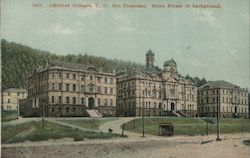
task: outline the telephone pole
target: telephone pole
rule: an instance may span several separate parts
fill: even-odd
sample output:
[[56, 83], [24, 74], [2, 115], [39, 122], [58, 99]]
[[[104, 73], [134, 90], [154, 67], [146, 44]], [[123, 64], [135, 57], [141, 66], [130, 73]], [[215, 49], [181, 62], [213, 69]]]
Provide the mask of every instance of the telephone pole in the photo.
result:
[[221, 141], [220, 134], [220, 88], [217, 92], [217, 137], [216, 141]]

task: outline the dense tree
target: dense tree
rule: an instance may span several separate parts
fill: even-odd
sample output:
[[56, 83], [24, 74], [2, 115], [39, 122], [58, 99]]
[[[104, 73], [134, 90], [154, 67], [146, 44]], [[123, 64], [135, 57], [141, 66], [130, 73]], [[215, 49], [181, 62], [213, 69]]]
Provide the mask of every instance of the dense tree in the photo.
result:
[[[70, 54], [68, 55], [56, 55], [46, 51], [34, 49], [30, 48], [30, 47], [19, 44], [13, 42], [9, 42], [4, 39], [1, 41], [2, 55], [2, 89], [13, 88], [27, 88], [27, 78], [32, 71], [40, 65], [45, 64], [48, 62], [56, 60], [63, 62], [69, 62], [81, 64], [86, 65], [91, 65], [104, 72], [111, 72], [115, 69], [117, 74], [128, 73], [136, 71], [140, 71], [145, 70], [145, 66], [134, 62], [118, 60], [119, 59], [108, 59], [103, 57], [99, 57], [88, 55], [85, 51], [81, 54], [75, 55]], [[192, 80], [197, 83], [198, 87], [206, 83], [206, 79], [200, 79], [197, 77], [193, 78], [187, 74], [186, 78]], [[162, 70], [158, 67], [154, 68], [159, 71]]]
[[19, 88], [27, 88], [27, 78], [30, 73], [37, 67], [48, 62], [56, 60], [64, 62], [68, 62], [77, 63], [85, 65], [91, 65], [96, 66], [97, 69], [106, 72], [111, 72], [114, 70], [119, 73], [122, 73], [132, 71], [135, 69], [142, 69], [145, 67], [142, 65], [137, 63], [124, 61], [115, 59], [107, 59], [103, 57], [98, 57], [90, 55], [87, 55], [87, 53], [75, 55], [69, 54], [71, 55], [56, 55], [46, 51], [34, 49], [30, 48], [30, 47], [19, 44], [13, 42], [9, 42], [3, 39], [1, 42], [2, 54], [2, 89], [10, 88], [14, 87]]

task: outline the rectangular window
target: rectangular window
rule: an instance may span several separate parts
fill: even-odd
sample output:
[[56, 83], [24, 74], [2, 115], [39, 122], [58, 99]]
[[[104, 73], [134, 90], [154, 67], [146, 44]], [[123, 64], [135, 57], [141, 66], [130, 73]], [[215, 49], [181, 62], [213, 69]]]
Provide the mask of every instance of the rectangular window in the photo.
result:
[[98, 77], [98, 83], [102, 82], [101, 81], [101, 77]]
[[101, 93], [101, 87], [99, 85], [98, 89], [98, 93]]
[[76, 74], [73, 74], [73, 79], [76, 79]]
[[113, 88], [110, 88], [110, 93], [112, 96], [113, 92]]
[[73, 97], [73, 104], [76, 104], [76, 97]]
[[69, 79], [69, 75], [71, 74], [67, 73], [66, 74], [66, 78]]
[[107, 84], [108, 80], [106, 76], [105, 79], [105, 84]]
[[70, 103], [70, 98], [68, 97], [66, 97], [66, 103]]
[[76, 91], [76, 86], [77, 85], [73, 84], [73, 91]]
[[107, 99], [105, 99], [105, 106], [107, 106]]
[[67, 107], [66, 110], [66, 112], [69, 112], [69, 107]]
[[66, 91], [69, 91], [69, 84], [66, 84]]
[[85, 101], [83, 97], [81, 99], [81, 104], [83, 104], [84, 106], [85, 102]]
[[107, 94], [107, 87], [105, 87], [105, 94]]
[[81, 80], [84, 81], [84, 77], [85, 79], [84, 75], [81, 75]]
[[63, 84], [59, 83], [59, 90], [62, 90], [62, 85]]
[[60, 71], [59, 73], [59, 78], [63, 77], [62, 76], [62, 73]]
[[90, 76], [90, 80], [93, 80], [93, 76]]
[[100, 106], [100, 98], [98, 98], [98, 106]]
[[62, 97], [60, 95], [58, 98], [58, 103], [62, 103]]
[[113, 81], [113, 78], [110, 78], [110, 82], [112, 85]]
[[55, 90], [55, 85], [56, 84], [52, 83], [52, 90]]
[[52, 96], [52, 103], [54, 103], [54, 96]]
[[114, 100], [110, 99], [110, 105], [113, 106], [113, 101]]
[[81, 85], [81, 90], [83, 93], [84, 89], [84, 85]]
[[55, 76], [55, 72], [52, 72], [52, 78], [56, 77]]

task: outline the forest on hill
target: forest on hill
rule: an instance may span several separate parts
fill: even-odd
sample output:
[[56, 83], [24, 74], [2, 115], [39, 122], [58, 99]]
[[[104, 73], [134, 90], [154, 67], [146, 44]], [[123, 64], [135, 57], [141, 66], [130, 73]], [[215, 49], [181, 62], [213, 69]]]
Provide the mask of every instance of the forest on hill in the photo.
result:
[[[144, 70], [145, 66], [141, 64], [135, 62], [125, 61], [114, 59], [109, 59], [102, 57], [100, 57], [89, 55], [87, 53], [75, 55], [74, 54], [64, 55], [58, 55], [45, 51], [36, 49], [13, 42], [10, 42], [2, 38], [1, 43], [1, 47], [2, 55], [1, 53], [2, 65], [2, 89], [13, 88], [27, 88], [27, 78], [30, 73], [36, 68], [41, 65], [45, 64], [51, 61], [57, 61], [74, 63], [86, 65], [93, 65], [99, 70], [106, 72], [112, 72], [114, 69], [118, 73], [132, 72], [136, 70]], [[200, 79], [197, 77], [192, 77], [186, 74], [186, 78], [190, 79], [196, 82], [199, 87], [201, 85], [207, 82], [205, 79]]]

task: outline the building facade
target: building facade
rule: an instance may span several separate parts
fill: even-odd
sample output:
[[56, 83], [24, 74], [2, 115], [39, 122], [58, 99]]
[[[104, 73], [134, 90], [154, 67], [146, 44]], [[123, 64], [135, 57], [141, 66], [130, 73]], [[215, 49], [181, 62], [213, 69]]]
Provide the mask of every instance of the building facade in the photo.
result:
[[198, 88], [198, 106], [199, 114], [200, 116], [209, 117], [217, 117], [217, 111], [219, 111], [220, 115], [220, 117], [244, 117], [244, 118], [249, 116], [248, 95], [248, 90], [240, 87], [231, 83], [224, 81], [209, 81], [209, 82], [202, 86]]
[[26, 98], [27, 96], [27, 90], [25, 89], [10, 88], [10, 89], [3, 90], [2, 94], [1, 98], [2, 96], [1, 103], [1, 109], [4, 110], [17, 110], [17, 109], [19, 105], [19, 101], [22, 99]]
[[115, 72], [110, 73], [98, 72], [95, 67], [86, 67], [79, 65], [68, 63], [58, 63], [54, 62], [46, 65], [47, 66], [41, 66], [33, 72], [33, 74], [29, 77], [28, 82], [29, 87], [28, 90], [28, 98], [22, 101], [21, 115], [28, 116], [39, 116], [44, 115], [49, 117], [68, 116], [87, 116], [86, 110], [90, 109], [94, 109], [98, 111], [104, 116], [115, 116], [116, 94], [116, 81]]
[[248, 106], [249, 114], [248, 112], [249, 115], [249, 119], [250, 117], [250, 93], [248, 93], [248, 102], [249, 102]]
[[197, 116], [197, 87], [195, 83], [182, 77], [178, 74], [177, 70], [177, 66], [176, 62], [172, 59], [164, 63], [163, 70], [156, 70], [154, 67], [154, 54], [150, 49], [146, 54], [146, 72], [137, 72], [132, 74], [128, 74], [121, 76], [117, 77], [117, 104], [116, 108], [117, 116], [140, 116], [144, 115], [149, 116], [155, 116], [178, 115]]

